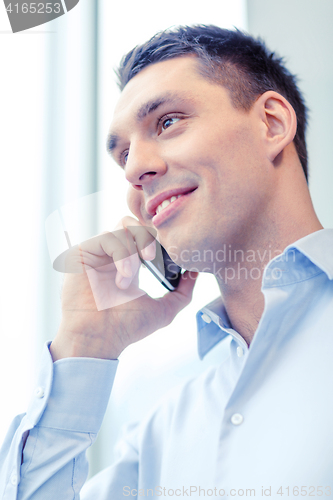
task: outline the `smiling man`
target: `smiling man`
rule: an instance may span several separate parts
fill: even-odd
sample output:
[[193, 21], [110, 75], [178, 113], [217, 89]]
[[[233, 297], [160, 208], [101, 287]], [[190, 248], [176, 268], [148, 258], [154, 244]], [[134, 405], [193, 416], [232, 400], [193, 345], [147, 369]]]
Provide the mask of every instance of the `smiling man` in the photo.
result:
[[[222, 340], [230, 339], [230, 357], [222, 364], [187, 384], [159, 405], [124, 437], [117, 462], [86, 483], [80, 497], [87, 500], [150, 496], [193, 498], [243, 496], [330, 496], [332, 492], [333, 447], [331, 382], [333, 371], [330, 355], [333, 345], [333, 231], [322, 227], [314, 211], [307, 184], [307, 159], [305, 141], [306, 109], [294, 78], [262, 43], [238, 31], [230, 31], [211, 26], [179, 27], [162, 33], [130, 52], [123, 60], [119, 72], [121, 94], [111, 125], [107, 147], [129, 181], [128, 204], [135, 217], [122, 218], [114, 233], [105, 233], [84, 243], [70, 255], [63, 293], [63, 318], [56, 338], [45, 349], [38, 390], [27, 414], [15, 419], [2, 450], [1, 491], [6, 499], [77, 499], [87, 474], [85, 452], [97, 434], [105, 412], [120, 352], [127, 346], [170, 323], [177, 313], [190, 302], [197, 271], [214, 273], [222, 295], [198, 313], [198, 346], [200, 358]], [[138, 289], [139, 254], [148, 261], [154, 258], [156, 237], [185, 272], [176, 291], [155, 300]]]

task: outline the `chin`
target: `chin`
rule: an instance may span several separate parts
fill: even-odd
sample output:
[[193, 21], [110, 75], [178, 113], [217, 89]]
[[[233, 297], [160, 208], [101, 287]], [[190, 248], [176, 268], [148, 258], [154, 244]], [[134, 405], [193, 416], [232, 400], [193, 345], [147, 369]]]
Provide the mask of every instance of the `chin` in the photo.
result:
[[196, 272], [213, 272], [213, 252], [204, 249], [199, 245], [192, 242], [188, 242], [187, 244], [181, 244], [176, 245], [168, 244], [164, 245], [162, 240], [162, 245], [164, 246], [170, 257], [178, 266], [185, 270]]

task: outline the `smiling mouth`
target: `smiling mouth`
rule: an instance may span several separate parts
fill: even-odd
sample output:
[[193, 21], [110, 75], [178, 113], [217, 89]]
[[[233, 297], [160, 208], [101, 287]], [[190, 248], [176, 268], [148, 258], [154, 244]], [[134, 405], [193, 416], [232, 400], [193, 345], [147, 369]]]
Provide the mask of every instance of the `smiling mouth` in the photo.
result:
[[193, 192], [196, 188], [189, 191], [175, 196], [171, 196], [170, 198], [164, 200], [156, 209], [155, 215], [159, 214], [161, 212], [171, 204], [175, 202], [178, 199]]
[[159, 213], [164, 209], [170, 204], [177, 200], [178, 198], [182, 196], [182, 194], [181, 194], [177, 196], [173, 196], [170, 198], [165, 200], [157, 207], [155, 215]]
[[186, 201], [186, 198], [198, 188], [194, 188], [186, 192], [171, 196], [170, 198], [166, 199], [156, 208], [156, 212], [152, 219], [152, 223], [156, 228], [160, 226], [178, 211]]

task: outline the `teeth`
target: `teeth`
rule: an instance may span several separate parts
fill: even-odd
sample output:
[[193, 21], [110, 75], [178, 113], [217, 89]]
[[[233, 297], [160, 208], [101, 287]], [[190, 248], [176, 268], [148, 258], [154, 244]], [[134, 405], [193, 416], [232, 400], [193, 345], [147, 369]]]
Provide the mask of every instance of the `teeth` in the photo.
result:
[[173, 202], [181, 196], [182, 196], [181, 193], [180, 195], [174, 196], [173, 196], [169, 199], [164, 200], [157, 208], [156, 210], [156, 214], [157, 214], [163, 210], [165, 208], [171, 203]]
[[163, 209], [171, 203], [171, 201], [169, 200], [164, 200], [161, 205], [162, 209]]

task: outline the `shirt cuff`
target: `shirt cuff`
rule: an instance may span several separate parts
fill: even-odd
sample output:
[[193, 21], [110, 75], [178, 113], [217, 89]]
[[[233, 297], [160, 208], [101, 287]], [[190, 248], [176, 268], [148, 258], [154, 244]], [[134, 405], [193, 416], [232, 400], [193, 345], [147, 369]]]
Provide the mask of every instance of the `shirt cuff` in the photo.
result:
[[37, 385], [27, 415], [28, 420], [34, 425], [79, 432], [97, 433], [100, 428], [108, 403], [118, 364], [118, 360], [110, 360], [91, 358], [66, 358], [53, 362], [49, 349], [50, 342], [45, 345], [42, 357], [41, 368]]

